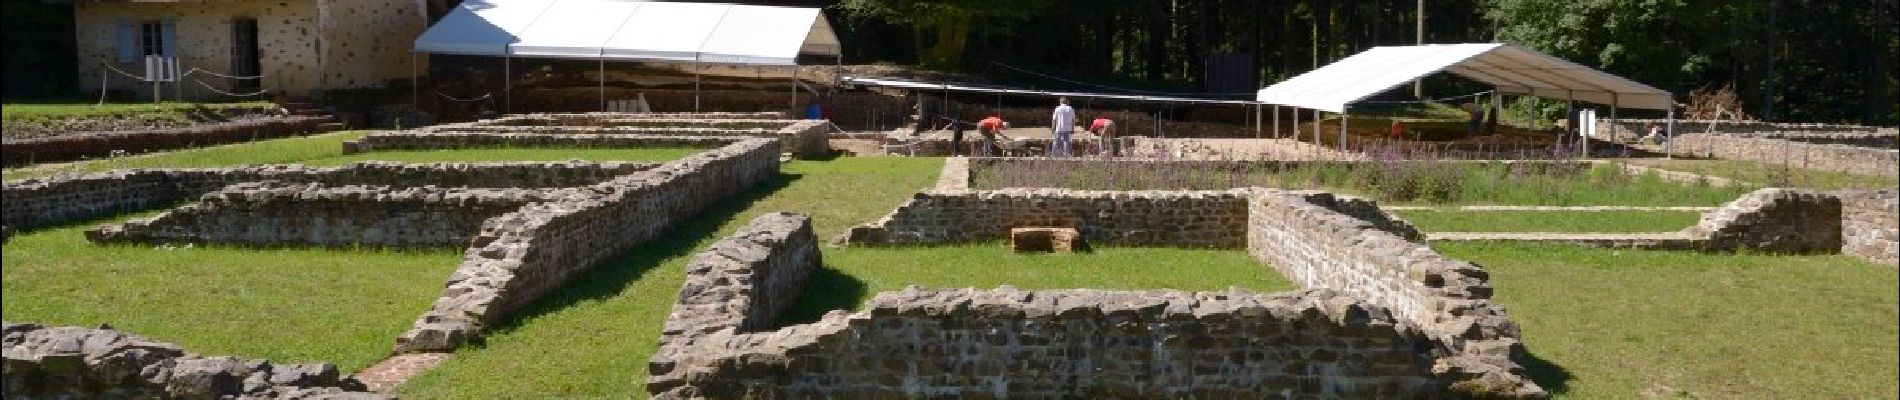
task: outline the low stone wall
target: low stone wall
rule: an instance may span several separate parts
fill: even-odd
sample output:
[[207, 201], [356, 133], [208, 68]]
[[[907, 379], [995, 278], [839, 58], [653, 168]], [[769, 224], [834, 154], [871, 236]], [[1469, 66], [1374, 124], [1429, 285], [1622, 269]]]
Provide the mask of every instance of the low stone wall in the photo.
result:
[[1852, 191], [1836, 193], [1841, 203], [1841, 252], [1892, 266], [1900, 267], [1900, 190], [1890, 189], [1878, 191]]
[[528, 205], [485, 221], [468, 246], [461, 266], [448, 278], [441, 298], [415, 322], [414, 327], [397, 339], [396, 352], [451, 351], [479, 334], [483, 326], [494, 324], [564, 283], [569, 278], [657, 236], [706, 207], [745, 190], [777, 174], [780, 145], [776, 139], [732, 139], [723, 147], [583, 188], [575, 196]]
[[691, 364], [702, 359], [696, 346], [702, 337], [720, 332], [747, 333], [770, 330], [784, 309], [794, 304], [821, 263], [816, 237], [810, 225], [808, 216], [788, 213], [771, 213], [756, 218], [731, 236], [695, 256], [687, 266], [687, 276], [662, 332], [658, 351], [652, 356], [649, 382], [679, 382], [689, 379], [682, 373], [695, 368], [678, 368], [681, 363]]
[[995, 290], [925, 290], [915, 288], [878, 294], [860, 313], [833, 313], [819, 322], [765, 333], [712, 332], [689, 344], [691, 349], [656, 355], [648, 388], [657, 398], [794, 398], [817, 397], [868, 398], [915, 397], [1040, 398], [1255, 398], [1269, 394], [1277, 397], [1428, 398], [1440, 396], [1447, 384], [1433, 375], [1425, 337], [1403, 327], [1383, 310], [1323, 289], [1266, 296], [1244, 291], [1204, 293], [1073, 290], [1020, 291], [1007, 287]]
[[193, 147], [317, 133], [341, 128], [324, 128], [331, 118], [319, 116], [286, 116], [276, 118], [203, 124], [189, 127], [143, 131], [119, 131], [14, 140], [7, 140], [0, 144], [0, 158], [6, 166], [65, 161], [112, 156], [115, 152], [140, 153], [161, 150]]
[[331, 398], [374, 399], [394, 397], [371, 393], [358, 381], [342, 376], [333, 364], [275, 364], [261, 360], [246, 360], [233, 357], [208, 357], [187, 353], [178, 346], [104, 328], [54, 327], [6, 322], [2, 328], [4, 351], [4, 397], [10, 399], [51, 398]]
[[1146, 245], [1227, 248], [1242, 248], [1245, 244], [1248, 189], [1213, 191], [1081, 191], [1058, 189], [1003, 189], [986, 191], [954, 190], [930, 190], [919, 193], [885, 217], [875, 222], [852, 228], [842, 242], [857, 245], [893, 245], [996, 241], [1005, 239], [1009, 229], [1017, 227], [1074, 227], [1091, 243], [1128, 246]]
[[1679, 137], [1668, 147], [1653, 145], [1644, 147], [1648, 150], [1661, 152], [1666, 149], [1679, 156], [1703, 157], [1749, 161], [1778, 165], [1784, 164], [1802, 168], [1877, 176], [1900, 177], [1900, 151], [1892, 148], [1876, 148], [1834, 144], [1815, 144], [1783, 139], [1760, 138], [1720, 135], [1687, 134]]
[[708, 148], [730, 144], [739, 138], [727, 136], [681, 136], [626, 134], [549, 134], [513, 133], [446, 132], [406, 131], [372, 134], [357, 140], [343, 142], [344, 155], [376, 151], [407, 150], [430, 150], [515, 147], [548, 148]]
[[158, 207], [197, 197], [235, 183], [264, 180], [303, 183], [321, 182], [330, 185], [380, 185], [398, 187], [429, 185], [444, 187], [526, 187], [543, 188], [577, 186], [601, 182], [615, 176], [656, 167], [658, 163], [618, 162], [525, 162], [412, 164], [370, 162], [327, 168], [312, 168], [294, 164], [229, 168], [120, 170], [65, 177], [24, 179], [4, 182], [4, 201], [0, 206], [1, 224], [10, 229], [27, 229]]
[[[1895, 140], [1900, 138], [1900, 134], [1893, 127], [1816, 123], [1778, 123], [1753, 121], [1675, 120], [1675, 132], [1680, 136], [1709, 133], [1724, 135], [1757, 135], [1764, 137], [1795, 139], [1813, 138], [1819, 140], [1827, 140], [1831, 136], [1842, 144], [1851, 144], [1860, 146], [1892, 148]], [[1632, 139], [1646, 135], [1646, 126], [1650, 124], [1667, 128], [1669, 121], [1664, 119], [1602, 119], [1598, 125], [1598, 136]]]
[[1799, 253], [1832, 253], [1842, 249], [1842, 206], [1840, 198], [1824, 193], [1798, 189], [1768, 188], [1752, 192], [1715, 210], [1704, 214], [1697, 224], [1684, 229], [1682, 233], [1699, 242], [1699, 248], [1711, 250], [1747, 249], [1774, 252]]
[[1390, 224], [1364, 220], [1323, 205], [1352, 209], [1363, 207], [1336, 200], [1330, 194], [1306, 192], [1265, 192], [1250, 201], [1247, 243], [1249, 253], [1303, 287], [1333, 289], [1391, 311], [1394, 318], [1421, 330], [1435, 346], [1434, 374], [1451, 383], [1453, 390], [1471, 395], [1538, 396], [1544, 391], [1529, 380], [1517, 361], [1523, 354], [1518, 328], [1501, 307], [1491, 300], [1493, 291], [1488, 282], [1488, 273], [1475, 265], [1442, 256], [1429, 247], [1394, 231], [1407, 232]]
[[575, 189], [462, 188], [365, 186], [323, 186], [264, 181], [235, 184], [203, 196], [199, 202], [146, 218], [133, 219], [122, 224], [102, 226], [87, 232], [87, 239], [97, 243], [209, 243], [267, 247], [297, 246], [415, 248], [464, 245], [487, 218], [513, 210], [525, 204], [578, 196]]
[[472, 132], [530, 134], [585, 134], [713, 136], [778, 137], [786, 152], [805, 158], [818, 158], [829, 154], [828, 140], [832, 125], [826, 120], [659, 118], [630, 118], [583, 114], [531, 114], [471, 123], [445, 125], [420, 129], [419, 133], [467, 133]]

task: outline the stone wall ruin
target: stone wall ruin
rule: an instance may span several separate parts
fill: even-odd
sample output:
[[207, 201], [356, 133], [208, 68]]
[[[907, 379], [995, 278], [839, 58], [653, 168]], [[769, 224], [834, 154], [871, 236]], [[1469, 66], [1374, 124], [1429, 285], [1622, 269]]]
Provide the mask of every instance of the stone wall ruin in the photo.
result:
[[362, 383], [342, 375], [333, 364], [276, 364], [262, 360], [246, 360], [233, 357], [209, 357], [188, 353], [178, 346], [106, 328], [54, 327], [6, 322], [0, 330], [5, 336], [0, 341], [0, 353], [4, 353], [4, 397], [10, 399], [41, 398], [329, 398], [380, 399], [393, 397], [368, 392]]

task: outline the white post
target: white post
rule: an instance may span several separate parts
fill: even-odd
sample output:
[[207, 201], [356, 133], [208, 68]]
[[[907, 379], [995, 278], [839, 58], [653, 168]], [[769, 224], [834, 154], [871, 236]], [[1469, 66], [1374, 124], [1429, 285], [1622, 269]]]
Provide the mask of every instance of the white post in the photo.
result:
[[1296, 107], [1291, 115], [1290, 137], [1296, 141], [1298, 141], [1301, 136], [1301, 132], [1299, 132], [1300, 123], [1299, 118], [1300, 114]]
[[1610, 133], [1609, 137], [1613, 139], [1615, 138], [1619, 122], [1617, 119], [1617, 110], [1620, 104], [1620, 100], [1618, 94], [1612, 92], [1612, 99], [1609, 120], [1610, 124], [1609, 127]]
[[1272, 114], [1273, 129], [1272, 127], [1273, 138], [1278, 139], [1280, 136], [1280, 108], [1277, 104], [1272, 107]]
[[694, 65], [694, 112], [700, 112], [701, 110], [700, 92], [701, 78], [700, 64], [696, 60], [693, 65]]
[[1320, 110], [1314, 109], [1312, 112], [1312, 125], [1313, 135], [1315, 142], [1313, 143], [1317, 146], [1322, 145], [1322, 139], [1321, 137], [1322, 131]]

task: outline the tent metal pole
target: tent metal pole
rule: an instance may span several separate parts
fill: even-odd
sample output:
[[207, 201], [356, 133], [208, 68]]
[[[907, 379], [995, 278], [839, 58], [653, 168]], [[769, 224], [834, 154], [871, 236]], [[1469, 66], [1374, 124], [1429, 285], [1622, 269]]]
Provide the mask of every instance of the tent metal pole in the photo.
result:
[[1348, 110], [1344, 107], [1342, 107], [1342, 113], [1340, 114], [1341, 120], [1341, 126], [1339, 138], [1341, 150], [1343, 151], [1347, 149], [1347, 132], [1349, 128], [1350, 114]]
[[699, 62], [695, 59], [694, 66], [694, 112], [701, 112], [701, 102], [700, 98], [701, 84], [701, 67]]
[[504, 56], [504, 95], [503, 114], [505, 115], [511, 112], [512, 100], [512, 77], [511, 66], [512, 56]]
[[608, 110], [608, 104], [606, 99], [605, 86], [605, 58], [603, 57], [599, 62], [599, 94], [602, 110], [603, 112]]
[[1671, 98], [1672, 104], [1668, 107], [1665, 131], [1664, 135], [1665, 139], [1665, 148], [1666, 158], [1673, 159], [1674, 128], [1675, 126], [1675, 107]]
[[1312, 112], [1312, 127], [1315, 143], [1315, 145], [1322, 145], [1321, 130], [1322, 132], [1320, 110], [1314, 109]]
[[1280, 108], [1277, 104], [1272, 107], [1272, 120], [1273, 124], [1272, 129], [1272, 134], [1273, 138], [1278, 139], [1281, 133], [1280, 126]]
[[1291, 113], [1290, 137], [1297, 142], [1301, 136], [1301, 132], [1299, 131], [1300, 123], [1299, 119], [1300, 115], [1296, 107]]
[[411, 52], [411, 72], [412, 77], [411, 82], [411, 100], [412, 110], [419, 110], [419, 88], [418, 57], [417, 53]]
[[1610, 137], [1614, 140], [1618, 124], [1617, 113], [1620, 103], [1620, 99], [1618, 94], [1613, 92], [1611, 105], [1609, 123], [1610, 121]]
[[798, 111], [796, 103], [798, 84], [797, 75], [800, 67], [798, 65], [794, 64], [791, 71], [790, 84], [790, 94], [788, 114], [793, 119], [799, 119]]

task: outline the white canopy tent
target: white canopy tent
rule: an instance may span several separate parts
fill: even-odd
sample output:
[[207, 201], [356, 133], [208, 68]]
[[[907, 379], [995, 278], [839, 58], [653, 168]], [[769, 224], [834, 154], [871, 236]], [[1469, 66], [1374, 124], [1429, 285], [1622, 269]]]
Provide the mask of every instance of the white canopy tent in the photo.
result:
[[467, 0], [414, 40], [415, 52], [503, 57], [505, 74], [509, 59], [516, 57], [566, 58], [601, 61], [603, 102], [605, 61], [645, 61], [680, 62], [703, 63], [792, 67], [795, 84], [798, 55], [841, 56], [841, 44], [820, 9], [726, 4], [653, 2], [632, 0]]
[[[1315, 135], [1318, 127], [1318, 111], [1326, 111], [1349, 116], [1348, 108], [1373, 96], [1435, 73], [1446, 72], [1493, 86], [1493, 96], [1500, 94], [1528, 95], [1609, 105], [1613, 116], [1616, 108], [1667, 110], [1673, 122], [1673, 97], [1669, 92], [1519, 46], [1500, 43], [1473, 43], [1377, 47], [1260, 90], [1255, 98], [1261, 102], [1314, 110]], [[1341, 139], [1344, 144], [1347, 122], [1342, 122]]]

